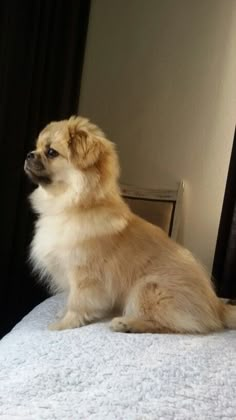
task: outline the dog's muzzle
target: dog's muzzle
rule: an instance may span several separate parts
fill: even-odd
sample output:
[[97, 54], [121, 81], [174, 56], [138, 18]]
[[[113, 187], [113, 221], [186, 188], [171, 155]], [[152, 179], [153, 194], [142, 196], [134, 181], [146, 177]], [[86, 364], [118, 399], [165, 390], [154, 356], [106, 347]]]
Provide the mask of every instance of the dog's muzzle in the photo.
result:
[[34, 152], [32, 151], [27, 154], [24, 165], [24, 169], [26, 173], [34, 183], [39, 184], [47, 184], [51, 183], [51, 180], [47, 173], [45, 168], [42, 162], [40, 157]]

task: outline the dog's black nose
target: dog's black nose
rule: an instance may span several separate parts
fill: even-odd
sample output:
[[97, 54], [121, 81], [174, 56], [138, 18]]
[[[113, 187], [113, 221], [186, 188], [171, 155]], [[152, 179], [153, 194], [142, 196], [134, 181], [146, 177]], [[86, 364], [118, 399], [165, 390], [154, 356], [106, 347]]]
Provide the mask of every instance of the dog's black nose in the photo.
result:
[[33, 152], [29, 152], [27, 155], [27, 160], [33, 160], [35, 158], [35, 154]]

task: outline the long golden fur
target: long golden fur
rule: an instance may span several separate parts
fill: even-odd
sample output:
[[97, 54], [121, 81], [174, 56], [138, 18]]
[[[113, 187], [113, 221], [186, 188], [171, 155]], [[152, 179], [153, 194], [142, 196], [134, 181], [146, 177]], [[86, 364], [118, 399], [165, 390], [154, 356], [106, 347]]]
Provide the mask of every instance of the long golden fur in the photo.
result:
[[68, 291], [68, 299], [64, 316], [49, 327], [58, 330], [79, 327], [107, 316], [116, 310], [120, 316], [112, 319], [111, 328], [116, 331], [133, 332], [207, 333], [225, 328], [236, 328], [236, 308], [224, 304], [217, 298], [208, 275], [190, 252], [173, 241], [160, 229], [133, 214], [121, 197], [118, 185], [119, 164], [114, 144], [107, 140], [101, 130], [83, 117], [73, 117], [68, 120], [50, 123], [39, 135], [36, 150], [28, 155], [25, 164], [25, 171], [38, 186], [30, 197], [31, 204], [38, 216], [31, 248], [31, 260], [35, 269], [45, 278], [52, 291]]

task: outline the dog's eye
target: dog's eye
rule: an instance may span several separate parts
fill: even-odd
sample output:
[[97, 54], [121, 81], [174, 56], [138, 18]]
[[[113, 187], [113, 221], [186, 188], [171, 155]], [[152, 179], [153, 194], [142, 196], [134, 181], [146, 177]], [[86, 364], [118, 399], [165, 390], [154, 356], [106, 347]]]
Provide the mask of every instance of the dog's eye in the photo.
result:
[[45, 153], [47, 157], [51, 159], [57, 157], [59, 154], [56, 150], [52, 148], [48, 148], [46, 151], [46, 153]]

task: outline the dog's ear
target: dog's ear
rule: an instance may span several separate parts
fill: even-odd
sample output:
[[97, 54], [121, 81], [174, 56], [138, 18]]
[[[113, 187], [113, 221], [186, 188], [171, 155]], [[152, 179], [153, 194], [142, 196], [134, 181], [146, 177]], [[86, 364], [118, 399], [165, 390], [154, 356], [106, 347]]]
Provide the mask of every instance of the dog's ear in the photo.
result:
[[86, 169], [92, 167], [98, 161], [101, 154], [103, 150], [103, 145], [101, 141], [94, 136], [88, 133], [86, 129], [77, 127], [75, 125], [70, 127], [69, 128], [69, 138], [68, 143], [69, 155], [69, 159], [77, 168], [82, 169]]

